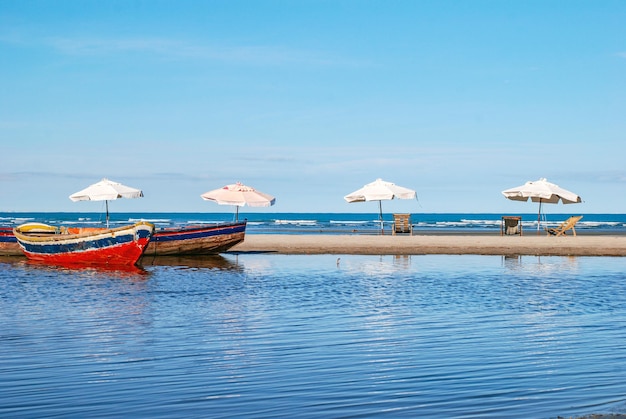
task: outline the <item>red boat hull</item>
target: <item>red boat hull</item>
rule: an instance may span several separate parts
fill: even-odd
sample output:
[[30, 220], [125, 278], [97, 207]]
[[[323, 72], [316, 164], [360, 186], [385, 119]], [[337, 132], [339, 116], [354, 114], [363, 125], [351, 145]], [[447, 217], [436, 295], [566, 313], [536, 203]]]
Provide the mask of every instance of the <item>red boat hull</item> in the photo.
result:
[[137, 241], [104, 249], [93, 250], [71, 253], [47, 254], [36, 253], [25, 251], [23, 252], [30, 260], [52, 264], [89, 264], [128, 265], [134, 265], [142, 255], [148, 242], [146, 238]]

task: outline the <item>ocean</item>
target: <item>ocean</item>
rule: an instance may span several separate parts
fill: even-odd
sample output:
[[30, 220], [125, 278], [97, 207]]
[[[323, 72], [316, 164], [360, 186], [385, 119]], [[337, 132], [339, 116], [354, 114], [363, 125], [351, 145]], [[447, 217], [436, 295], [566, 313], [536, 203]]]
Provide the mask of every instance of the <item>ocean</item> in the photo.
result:
[[[239, 219], [248, 219], [247, 234], [263, 233], [268, 234], [303, 234], [316, 233], [335, 234], [358, 233], [366, 234], [380, 232], [379, 214], [373, 213], [272, 213], [268, 212], [248, 213], [239, 213]], [[449, 213], [418, 213], [410, 215], [415, 234], [446, 233], [496, 233], [500, 231], [503, 214]], [[140, 220], [150, 221], [158, 228], [185, 225], [234, 221], [235, 217], [233, 213], [120, 213], [110, 213], [110, 224], [114, 226]], [[0, 226], [14, 226], [22, 223], [35, 221], [63, 225], [104, 225], [106, 214], [90, 212], [85, 213], [71, 212], [21, 213], [0, 212]], [[577, 233], [608, 234], [626, 234], [626, 214], [584, 214], [583, 218], [576, 226]], [[556, 226], [573, 214], [549, 214], [542, 217], [541, 228]], [[507, 215], [517, 215], [522, 217], [523, 229], [537, 229], [537, 214], [516, 213]], [[393, 221], [392, 214], [383, 214], [383, 224], [385, 229], [389, 230]]]
[[[23, 418], [41, 417], [250, 418], [555, 418], [626, 412], [626, 259], [618, 257], [565, 257], [457, 255], [289, 255], [235, 252], [200, 258], [144, 258], [140, 267], [131, 269], [73, 269], [32, 264], [19, 257], [0, 257], [0, 417]], [[253, 234], [331, 231], [376, 230], [376, 218], [370, 214], [246, 214]], [[416, 222], [448, 231], [499, 231], [499, 215], [465, 214], [426, 216], [415, 214]], [[34, 222], [101, 223], [100, 214], [3, 214], [2, 223]], [[232, 220], [232, 214], [151, 214], [148, 218], [160, 226]], [[624, 216], [584, 216], [591, 231], [618, 231], [624, 228]], [[112, 214], [114, 222], [124, 223], [137, 218], [135, 214]]]

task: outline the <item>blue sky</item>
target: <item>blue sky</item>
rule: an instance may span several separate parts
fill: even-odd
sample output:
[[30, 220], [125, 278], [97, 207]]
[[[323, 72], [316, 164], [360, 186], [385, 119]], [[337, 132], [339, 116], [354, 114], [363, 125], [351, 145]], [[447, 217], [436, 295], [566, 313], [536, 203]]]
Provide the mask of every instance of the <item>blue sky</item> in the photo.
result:
[[581, 195], [585, 203], [548, 208], [547, 212], [624, 213], [626, 209], [626, 166], [624, 158], [626, 126], [626, 1], [444, 1], [370, 1], [366, 0], [230, 1], [49, 1], [0, 1], [0, 134], [3, 158], [0, 167], [0, 211], [100, 211], [100, 203], [71, 202], [67, 196], [105, 177], [144, 190], [145, 198], [112, 202], [111, 211], [231, 211], [201, 199], [200, 193], [239, 181], [276, 196], [276, 206], [258, 211], [285, 212], [377, 212], [376, 203], [345, 203], [343, 196], [378, 178], [417, 190], [418, 200], [385, 202], [384, 211], [532, 213], [536, 205], [505, 200], [500, 191], [543, 177]]

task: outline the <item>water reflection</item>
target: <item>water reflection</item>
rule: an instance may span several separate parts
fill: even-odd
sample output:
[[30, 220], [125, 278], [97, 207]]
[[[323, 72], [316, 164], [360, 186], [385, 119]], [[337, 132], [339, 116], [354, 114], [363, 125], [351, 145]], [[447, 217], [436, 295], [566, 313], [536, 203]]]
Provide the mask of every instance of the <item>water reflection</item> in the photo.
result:
[[408, 270], [411, 266], [411, 255], [394, 255], [393, 260], [393, 265], [397, 267], [402, 269], [406, 269]]
[[580, 259], [580, 257], [574, 256], [552, 256], [509, 255], [505, 256], [502, 256], [502, 266], [508, 269], [516, 271], [539, 272], [547, 273], [554, 272], [574, 272], [578, 271]]
[[502, 256], [502, 262], [503, 266], [509, 269], [515, 270], [520, 269], [522, 262], [522, 256], [520, 255], [504, 255], [506, 256]]
[[388, 255], [373, 257], [357, 257], [346, 255], [339, 259], [336, 266], [343, 270], [354, 273], [359, 273], [371, 276], [387, 276], [402, 271], [407, 272], [411, 270], [412, 259], [412, 255]]
[[0, 265], [5, 265], [9, 266], [16, 265], [16, 264], [24, 262], [25, 258], [22, 256], [0, 256]]
[[239, 270], [243, 269], [240, 265], [237, 260], [233, 261], [220, 255], [206, 255], [204, 256], [144, 256], [141, 261], [141, 266], [173, 266], [197, 269]]
[[20, 263], [29, 268], [45, 271], [56, 272], [64, 271], [80, 273], [84, 277], [106, 277], [122, 279], [138, 279], [143, 280], [150, 274], [139, 266], [115, 265], [97, 265], [74, 263], [52, 264], [29, 260], [25, 260]]

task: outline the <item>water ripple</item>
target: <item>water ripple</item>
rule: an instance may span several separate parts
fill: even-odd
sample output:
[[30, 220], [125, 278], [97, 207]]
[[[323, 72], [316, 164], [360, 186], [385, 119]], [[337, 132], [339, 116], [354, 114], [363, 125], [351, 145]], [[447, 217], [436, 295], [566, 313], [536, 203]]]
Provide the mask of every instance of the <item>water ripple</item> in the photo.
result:
[[456, 256], [382, 257], [342, 255], [339, 267], [334, 256], [256, 255], [148, 263], [140, 274], [34, 266], [10, 260], [0, 261], [0, 415], [10, 417], [57, 416], [236, 417], [502, 417], [537, 418], [626, 411], [626, 284], [623, 258], [504, 258], [488, 256]]

